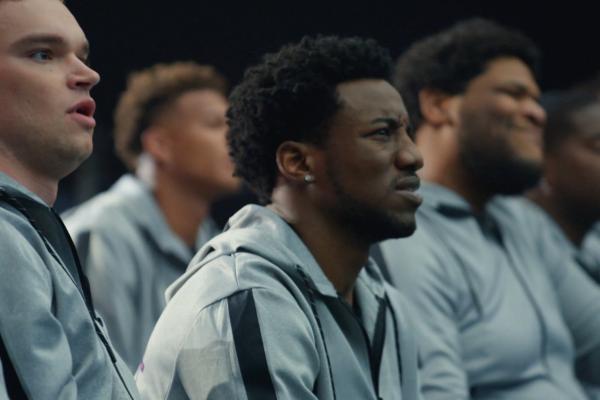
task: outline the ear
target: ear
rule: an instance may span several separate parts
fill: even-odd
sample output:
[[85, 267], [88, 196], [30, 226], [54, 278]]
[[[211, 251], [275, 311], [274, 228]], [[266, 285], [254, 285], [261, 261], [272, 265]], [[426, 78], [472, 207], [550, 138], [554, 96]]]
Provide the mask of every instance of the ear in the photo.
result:
[[437, 127], [447, 124], [451, 124], [454, 123], [456, 113], [454, 109], [456, 105], [456, 101], [457, 96], [450, 95], [439, 90], [426, 88], [419, 91], [419, 102], [420, 110], [424, 120], [430, 124]]
[[305, 176], [313, 176], [314, 158], [313, 154], [314, 150], [314, 145], [292, 141], [285, 141], [278, 146], [276, 153], [276, 162], [280, 174], [287, 180], [299, 183], [305, 182]]
[[146, 153], [150, 154], [157, 163], [169, 163], [174, 157], [171, 146], [171, 136], [167, 134], [163, 128], [157, 126], [153, 126], [145, 130], [141, 135], [141, 140], [142, 148]]

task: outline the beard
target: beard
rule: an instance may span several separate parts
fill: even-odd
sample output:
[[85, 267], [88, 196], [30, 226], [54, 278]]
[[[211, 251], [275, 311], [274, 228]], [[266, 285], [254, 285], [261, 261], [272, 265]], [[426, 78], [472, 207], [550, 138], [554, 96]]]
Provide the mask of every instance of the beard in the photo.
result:
[[518, 128], [511, 119], [497, 117], [482, 123], [476, 117], [471, 120], [466, 115], [463, 119], [463, 126], [461, 131], [459, 149], [459, 158], [473, 180], [473, 184], [490, 194], [512, 195], [520, 194], [536, 185], [540, 180], [542, 173], [541, 161], [520, 157], [509, 141], [510, 132]]
[[406, 211], [406, 217], [401, 217], [392, 212], [360, 200], [353, 196], [344, 188], [332, 163], [328, 163], [327, 173], [331, 182], [338, 201], [336, 205], [330, 212], [346, 231], [352, 232], [361, 242], [371, 244], [382, 241], [387, 239], [405, 237], [410, 236], [416, 230], [415, 212]]

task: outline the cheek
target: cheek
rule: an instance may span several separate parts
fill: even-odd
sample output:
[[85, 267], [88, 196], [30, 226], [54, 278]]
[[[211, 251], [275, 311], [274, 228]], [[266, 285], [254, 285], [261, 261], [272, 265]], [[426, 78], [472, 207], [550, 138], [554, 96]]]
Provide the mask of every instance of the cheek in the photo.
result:
[[211, 132], [207, 132], [197, 135], [191, 135], [185, 140], [181, 141], [178, 146], [182, 153], [196, 164], [201, 165], [204, 169], [217, 171], [225, 166], [229, 166], [229, 160], [227, 146], [222, 134]]
[[11, 67], [1, 72], [3, 82], [3, 86], [2, 90], [14, 97], [15, 100], [36, 98], [41, 99], [50, 99], [55, 98], [59, 91], [61, 81], [59, 76], [56, 71], [49, 68], [32, 70], [32, 69], [19, 64]]
[[592, 193], [600, 191], [600, 155], [587, 150], [579, 150], [576, 153], [575, 150], [566, 149], [561, 157], [552, 162], [553, 182], [557, 189], [563, 191], [565, 196], [582, 198], [591, 197], [598, 197], [598, 195]]
[[577, 157], [573, 157], [568, 164], [573, 174], [573, 179], [577, 179], [577, 177], [581, 177], [587, 184], [587, 188], [591, 190], [600, 186], [600, 153], [597, 153], [591, 150], [582, 150]]
[[543, 159], [543, 145], [540, 137], [530, 133], [525, 133], [517, 131], [513, 131], [509, 134], [510, 136], [509, 141], [512, 148], [515, 153], [520, 155], [524, 158], [541, 163]]
[[362, 193], [366, 199], [374, 195], [381, 196], [391, 185], [395, 172], [392, 161], [380, 154], [379, 157], [372, 155], [370, 157], [362, 156], [349, 157], [343, 165], [338, 165], [336, 168], [338, 172], [338, 176], [345, 185], [355, 193]]

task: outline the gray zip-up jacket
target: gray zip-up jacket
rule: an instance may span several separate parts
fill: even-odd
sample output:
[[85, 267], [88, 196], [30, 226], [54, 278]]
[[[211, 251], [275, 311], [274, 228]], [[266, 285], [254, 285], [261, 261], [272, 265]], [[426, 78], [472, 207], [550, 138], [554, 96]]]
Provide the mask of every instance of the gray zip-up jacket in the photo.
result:
[[[13, 367], [28, 398], [38, 400], [83, 400], [130, 399], [127, 389], [137, 398], [137, 392], [130, 373], [117, 355], [117, 365], [113, 365], [109, 354], [95, 329], [103, 330], [101, 323], [93, 321], [85, 302], [66, 266], [50, 253], [44, 241], [24, 215], [6, 202], [0, 202], [0, 307], [0, 333]], [[0, 172], [0, 187], [8, 194], [27, 197], [44, 205], [41, 199], [7, 176]]]
[[421, 379], [424, 397], [428, 400], [511, 400], [515, 399], [582, 400], [587, 398], [574, 373], [575, 360], [588, 372], [590, 383], [600, 383], [600, 290], [571, 260], [569, 253], [555, 243], [545, 223], [535, 214], [526, 211], [513, 200], [499, 197], [491, 200], [481, 215], [475, 215], [466, 201], [454, 192], [442, 186], [424, 182], [420, 189], [425, 201], [417, 213], [418, 231], [410, 238], [385, 242], [381, 251], [390, 268], [392, 279], [419, 313], [420, 334], [418, 338], [422, 367]]
[[[125, 174], [109, 190], [98, 195], [64, 214], [65, 224], [73, 238], [85, 271], [89, 279], [96, 309], [103, 319], [115, 347], [132, 371], [136, 370], [142, 358], [147, 341], [165, 305], [164, 294], [167, 287], [183, 274], [194, 253], [170, 228], [154, 197], [150, 188], [134, 175]], [[195, 250], [220, 232], [211, 218], [207, 218], [199, 230]]]
[[7, 394], [4, 378], [4, 374], [2, 366], [2, 360], [0, 360], [0, 400], [8, 400], [8, 392]]
[[[305, 399], [376, 400], [378, 396], [384, 399], [418, 399], [417, 358], [413, 326], [399, 293], [384, 283], [375, 264], [371, 261], [360, 274], [355, 287], [357, 307], [354, 311], [338, 295], [307, 248], [287, 223], [269, 209], [253, 205], [245, 207], [231, 218], [225, 232], [206, 244], [192, 261], [186, 273], [167, 290], [168, 303], [152, 334], [141, 366], [135, 377], [143, 399]], [[377, 362], [376, 349], [381, 342], [381, 361]]]

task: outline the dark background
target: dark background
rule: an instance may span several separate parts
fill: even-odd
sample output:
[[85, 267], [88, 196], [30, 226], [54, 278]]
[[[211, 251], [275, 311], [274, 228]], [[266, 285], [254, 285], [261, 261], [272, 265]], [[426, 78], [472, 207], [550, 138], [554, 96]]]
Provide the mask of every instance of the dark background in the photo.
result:
[[246, 66], [256, 63], [263, 53], [277, 50], [282, 44], [300, 39], [303, 35], [318, 33], [374, 37], [397, 56], [414, 40], [444, 28], [458, 20], [474, 16], [486, 17], [520, 30], [538, 43], [544, 55], [541, 86], [544, 91], [564, 88], [593, 77], [600, 68], [598, 13], [592, 5], [585, 6], [572, 1], [547, 4], [512, 1], [471, 1], [453, 2], [437, 0], [381, 2], [324, 1], [318, 2], [247, 2], [191, 0], [158, 1], [120, 0], [67, 0], [67, 4], [82, 26], [91, 44], [91, 63], [102, 76], [102, 81], [92, 92], [98, 104], [94, 154], [76, 173], [64, 180], [57, 205], [60, 210], [73, 205], [108, 187], [125, 170], [112, 153], [112, 112], [119, 94], [124, 89], [127, 73], [160, 62], [190, 60], [214, 65], [226, 75], [233, 85], [239, 81]]

